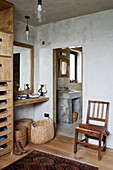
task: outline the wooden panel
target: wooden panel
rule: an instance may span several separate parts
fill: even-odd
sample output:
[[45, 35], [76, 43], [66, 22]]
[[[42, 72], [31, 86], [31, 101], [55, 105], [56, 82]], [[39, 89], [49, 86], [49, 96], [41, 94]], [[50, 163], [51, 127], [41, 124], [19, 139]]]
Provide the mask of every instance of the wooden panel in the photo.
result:
[[0, 30], [4, 32], [12, 33], [13, 31], [13, 7], [0, 11]]
[[11, 142], [9, 142], [8, 144], [7, 142], [7, 147], [1, 150], [0, 151], [0, 156], [1, 156], [11, 151]]
[[[9, 99], [5, 101], [5, 104], [0, 104], [0, 109], [4, 109], [12, 107], [12, 100]], [[0, 102], [2, 102], [1, 100]]]
[[11, 80], [12, 78], [12, 65], [13, 67], [12, 63], [12, 59], [10, 58], [0, 57], [0, 80], [3, 81]]
[[7, 117], [5, 121], [1, 123], [0, 124], [0, 128], [11, 124], [12, 123], [11, 119], [12, 121], [12, 117], [10, 116], [8, 117]]
[[12, 90], [12, 82], [0, 82], [0, 91], [7, 91]]
[[91, 120], [101, 121], [105, 122], [105, 119], [98, 118], [90, 117], [88, 118]]
[[17, 100], [14, 102], [14, 106], [19, 106], [29, 104], [39, 103], [49, 101], [49, 98], [45, 97], [40, 97], [36, 99], [29, 99], [21, 100]]
[[8, 34], [3, 32], [0, 32], [0, 55], [4, 55], [5, 57], [8, 56], [12, 56], [13, 52], [13, 46], [12, 48], [13, 42], [13, 35], [12, 34]]
[[86, 146], [93, 148], [98, 149], [98, 146], [92, 144], [86, 143], [79, 141], [76, 143]]
[[7, 107], [6, 112], [2, 112], [0, 109], [0, 119], [6, 117], [10, 116], [11, 114], [12, 116], [13, 110], [12, 108], [8, 108]]
[[8, 134], [6, 139], [1, 141], [0, 142], [0, 146], [7, 143], [11, 141], [12, 134]]
[[19, 42], [14, 41], [14, 46], [22, 47], [27, 48], [33, 49], [34, 47], [34, 46], [27, 44]]
[[14, 6], [13, 4], [4, 0], [0, 0], [0, 11], [5, 9], [10, 8]]
[[0, 92], [0, 100], [11, 99], [12, 97], [12, 91], [2, 91], [4, 92]]
[[82, 128], [76, 128], [76, 129], [78, 133], [82, 133], [86, 135], [97, 137], [99, 137], [99, 132], [94, 131]]
[[12, 134], [12, 125], [8, 125], [7, 128], [8, 129], [0, 132], [0, 137], [6, 135], [10, 134], [11, 132]]
[[109, 102], [99, 101], [97, 101], [89, 100], [90, 103], [95, 103], [99, 104], [97, 103], [102, 104], [109, 104]]

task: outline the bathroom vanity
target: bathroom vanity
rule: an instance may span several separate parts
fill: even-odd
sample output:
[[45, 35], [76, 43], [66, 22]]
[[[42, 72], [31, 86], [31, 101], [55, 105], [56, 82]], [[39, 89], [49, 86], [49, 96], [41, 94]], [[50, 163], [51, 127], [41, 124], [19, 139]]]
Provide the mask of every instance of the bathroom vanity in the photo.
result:
[[78, 114], [77, 120], [81, 120], [82, 116], [82, 93], [83, 92], [79, 91], [70, 90], [72, 91], [65, 90], [67, 91], [59, 90], [58, 91], [58, 124], [70, 124], [74, 123], [72, 121], [72, 114], [73, 112], [77, 112]]

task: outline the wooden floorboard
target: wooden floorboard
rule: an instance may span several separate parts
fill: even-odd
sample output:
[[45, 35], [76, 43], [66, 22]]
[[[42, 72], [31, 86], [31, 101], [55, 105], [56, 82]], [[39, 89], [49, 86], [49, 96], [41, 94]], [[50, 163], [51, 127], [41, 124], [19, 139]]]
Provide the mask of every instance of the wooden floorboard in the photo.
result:
[[[77, 154], [74, 154], [73, 151], [74, 143], [74, 139], [72, 138], [67, 137], [59, 135], [57, 135], [54, 139], [46, 144], [40, 145], [34, 145], [30, 143], [26, 148], [28, 151], [27, 155], [29, 153], [34, 150], [37, 149], [41, 151], [43, 151], [59, 155], [66, 157], [67, 157], [78, 160], [84, 162], [92, 164], [100, 167], [100, 170], [113, 170], [113, 150], [109, 149], [106, 150], [106, 152], [102, 152], [102, 160], [100, 161], [98, 161], [98, 154], [97, 150], [89, 148], [82, 146], [79, 145]], [[10, 156], [4, 156], [0, 157], [0, 169], [1, 169], [12, 163], [17, 160], [26, 155], [26, 154], [22, 154], [21, 156], [14, 155]]]

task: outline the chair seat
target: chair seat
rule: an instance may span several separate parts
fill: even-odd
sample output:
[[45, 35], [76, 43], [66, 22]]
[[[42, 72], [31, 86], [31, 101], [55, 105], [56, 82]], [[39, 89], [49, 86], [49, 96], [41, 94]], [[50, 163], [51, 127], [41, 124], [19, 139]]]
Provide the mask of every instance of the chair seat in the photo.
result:
[[90, 124], [79, 124], [79, 127], [82, 128], [91, 130], [101, 133], [101, 134], [106, 136], [109, 135], [109, 131], [106, 129], [107, 128], [102, 126]]

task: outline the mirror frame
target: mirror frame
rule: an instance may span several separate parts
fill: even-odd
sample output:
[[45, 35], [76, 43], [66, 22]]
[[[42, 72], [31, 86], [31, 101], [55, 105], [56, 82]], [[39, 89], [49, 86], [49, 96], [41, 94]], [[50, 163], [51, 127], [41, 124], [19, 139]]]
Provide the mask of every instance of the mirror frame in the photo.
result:
[[13, 44], [15, 46], [27, 48], [31, 49], [30, 50], [30, 56], [31, 62], [31, 66], [30, 71], [31, 69], [30, 74], [30, 90], [26, 90], [14, 91], [14, 92], [16, 95], [26, 93], [30, 93], [28, 94], [33, 93], [34, 89], [34, 46], [32, 45], [27, 44], [14, 41]]

